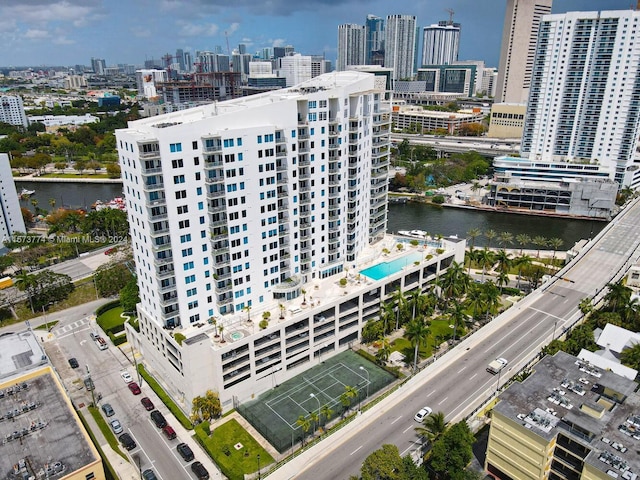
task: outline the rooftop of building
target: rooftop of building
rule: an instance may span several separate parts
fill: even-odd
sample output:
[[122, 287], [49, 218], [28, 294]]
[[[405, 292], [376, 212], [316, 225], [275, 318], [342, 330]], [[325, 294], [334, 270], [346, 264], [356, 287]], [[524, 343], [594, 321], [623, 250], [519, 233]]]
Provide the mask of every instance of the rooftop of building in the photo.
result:
[[[182, 326], [173, 330], [187, 336], [186, 344], [202, 340], [204, 334], [213, 340], [216, 347], [225, 347], [231, 342], [259, 333], [259, 324], [265, 312], [269, 312], [269, 326], [287, 323], [298, 317], [307, 317], [311, 315], [321, 318], [324, 310], [346, 296], [373, 290], [390, 279], [395, 274], [388, 274], [379, 280], [375, 280], [361, 273], [364, 270], [384, 263], [394, 265], [399, 273], [415, 265], [415, 262], [434, 261], [440, 248], [447, 254], [455, 250], [465, 240], [457, 237], [432, 238], [428, 236], [419, 240], [417, 237], [386, 235], [383, 240], [367, 247], [358, 258], [347, 270], [325, 278], [317, 278], [303, 285], [299, 277], [294, 277], [279, 286], [286, 289], [301, 288], [305, 293], [292, 301], [283, 301], [271, 300], [262, 305], [259, 310], [257, 306], [248, 312], [237, 312], [215, 318], [218, 326], [224, 325], [225, 343], [220, 344], [215, 326], [206, 321]], [[347, 278], [347, 282], [343, 287], [340, 281]], [[403, 245], [400, 250], [397, 245]]]
[[334, 72], [321, 75], [294, 86], [260, 94], [232, 99], [221, 102], [216, 102], [190, 109], [169, 113], [154, 117], [134, 121], [129, 123], [129, 133], [134, 134], [136, 130], [143, 132], [151, 128], [159, 128], [176, 124], [193, 123], [208, 117], [220, 116], [226, 114], [275, 103], [279, 101], [301, 98], [318, 91], [348, 86], [353, 83], [374, 77], [371, 73], [355, 71]]
[[99, 457], [89, 438], [74, 412], [73, 408], [50, 366], [44, 366], [39, 369], [0, 383], [0, 437], [1, 441], [0, 470], [4, 475], [17, 474], [15, 478], [23, 478], [22, 474], [29, 472], [28, 478], [57, 478], [62, 474], [66, 475], [99, 461]]
[[0, 336], [0, 382], [7, 378], [22, 374], [39, 366], [47, 364], [48, 360], [45, 353], [31, 329], [15, 334]]
[[640, 457], [636, 454], [640, 447], [640, 396], [637, 391], [638, 384], [611, 372], [603, 370], [564, 352], [559, 352], [552, 356], [545, 356], [533, 369], [533, 373], [522, 382], [514, 382], [502, 393], [494, 410], [516, 422], [548, 441], [552, 440], [559, 432], [587, 446], [591, 451], [584, 461], [604, 472], [613, 471], [620, 475], [625, 472], [640, 474]]
[[479, 112], [448, 112], [442, 111], [424, 110], [421, 106], [408, 105], [404, 106], [400, 106], [397, 110], [394, 110], [394, 114], [405, 114], [433, 118], [441, 118], [448, 119], [453, 118], [460, 119], [464, 119], [472, 117], [480, 117], [484, 115]]

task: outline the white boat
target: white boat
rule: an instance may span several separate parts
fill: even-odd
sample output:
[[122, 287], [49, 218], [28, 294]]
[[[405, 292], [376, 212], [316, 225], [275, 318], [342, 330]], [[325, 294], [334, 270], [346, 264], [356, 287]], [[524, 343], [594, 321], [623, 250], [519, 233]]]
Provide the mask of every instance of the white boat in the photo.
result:
[[20, 193], [21, 196], [29, 196], [34, 194], [35, 192], [35, 190], [29, 190], [25, 188], [23, 188]]
[[415, 238], [425, 239], [428, 235], [428, 232], [420, 230], [415, 230], [407, 231], [405, 230], [402, 230], [398, 231], [399, 236], [400, 235]]

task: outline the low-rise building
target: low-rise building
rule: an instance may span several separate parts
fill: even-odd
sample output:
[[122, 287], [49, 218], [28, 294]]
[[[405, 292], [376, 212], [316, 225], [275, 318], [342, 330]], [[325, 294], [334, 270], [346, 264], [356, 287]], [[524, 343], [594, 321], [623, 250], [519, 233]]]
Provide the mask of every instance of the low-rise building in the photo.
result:
[[526, 104], [494, 103], [491, 108], [490, 121], [489, 128], [487, 136], [493, 138], [521, 138], [524, 127], [524, 120], [526, 112]]
[[418, 106], [406, 105], [408, 106], [394, 106], [392, 117], [394, 128], [398, 130], [413, 128], [414, 127], [423, 132], [432, 132], [440, 130], [445, 130], [451, 135], [455, 134], [462, 125], [475, 123], [476, 124], [481, 124], [484, 117], [480, 112], [467, 113], [436, 111], [426, 110]]
[[66, 393], [65, 389], [38, 342], [34, 332], [29, 330], [0, 337], [0, 420], [0, 468], [3, 478], [51, 478], [62, 478], [72, 480], [102, 480], [106, 479], [101, 458]]
[[640, 471], [640, 458], [637, 453], [640, 446], [640, 397], [637, 383], [607, 370], [603, 370], [563, 352], [559, 352], [552, 356], [547, 356], [534, 366], [532, 374], [522, 381], [513, 382], [499, 397], [497, 405], [493, 408], [484, 469], [500, 480], [566, 479], [587, 480], [636, 479]]

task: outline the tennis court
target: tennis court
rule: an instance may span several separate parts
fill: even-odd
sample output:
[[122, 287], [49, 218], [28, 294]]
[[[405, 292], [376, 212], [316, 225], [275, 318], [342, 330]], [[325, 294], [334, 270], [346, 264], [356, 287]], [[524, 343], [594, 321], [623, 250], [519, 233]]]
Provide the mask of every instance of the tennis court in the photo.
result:
[[[395, 380], [393, 375], [351, 351], [347, 351], [333, 357], [263, 394], [257, 399], [239, 406], [238, 410], [278, 451], [283, 452], [299, 441], [303, 433], [302, 427], [296, 423], [300, 415], [309, 418], [312, 412], [319, 416], [317, 427], [325, 424], [327, 406], [330, 411], [329, 420], [339, 417], [344, 409], [341, 398], [349, 386], [354, 395], [350, 400], [352, 408], [358, 408], [358, 404]], [[314, 422], [308, 433], [312, 434]]]

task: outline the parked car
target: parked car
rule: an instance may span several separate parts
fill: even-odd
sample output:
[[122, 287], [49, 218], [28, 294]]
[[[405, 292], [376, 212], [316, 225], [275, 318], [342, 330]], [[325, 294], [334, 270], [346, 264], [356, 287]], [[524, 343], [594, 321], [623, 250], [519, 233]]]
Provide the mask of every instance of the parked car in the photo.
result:
[[112, 429], [115, 434], [118, 434], [123, 432], [123, 428], [121, 424], [118, 419], [114, 419], [109, 422]]
[[142, 399], [141, 397], [141, 402], [145, 409], [148, 411], [154, 410], [155, 407], [154, 406], [153, 402], [147, 397], [143, 397]]
[[165, 418], [162, 414], [162, 413], [157, 410], [155, 410], [150, 413], [151, 418], [155, 424], [157, 428], [163, 428], [167, 426], [167, 422]]
[[170, 425], [166, 425], [162, 430], [165, 435], [169, 440], [174, 440], [177, 436], [177, 435], [175, 431]]
[[143, 480], [157, 480], [157, 477], [152, 469], [148, 469], [142, 472], [142, 476]]
[[141, 394], [141, 390], [137, 383], [136, 382], [132, 382], [128, 384], [128, 387], [130, 390], [134, 395], [138, 395]]
[[88, 377], [84, 379], [84, 383], [85, 387], [88, 391], [90, 391], [94, 390], [95, 386], [91, 378], [89, 377]]
[[196, 461], [192, 463], [191, 468], [192, 470], [195, 474], [198, 479], [199, 480], [208, 480], [210, 477], [208, 472], [201, 462], [197, 461]]
[[107, 417], [113, 416], [115, 413], [112, 407], [109, 403], [106, 403], [102, 405], [102, 409], [104, 413]]
[[79, 367], [79, 364], [76, 358], [73, 357], [68, 359], [68, 364], [69, 362], [70, 367], [74, 369]]
[[193, 452], [190, 448], [186, 443], [181, 443], [177, 445], [177, 450], [178, 452], [185, 461], [189, 462], [193, 460], [194, 456]]
[[133, 380], [130, 374], [125, 370], [126, 371], [122, 371], [120, 374], [125, 383], [131, 383]]
[[418, 412], [417, 412], [413, 419], [417, 422], [422, 423], [425, 417], [426, 417], [432, 413], [432, 409], [428, 407], [424, 407]]
[[129, 433], [123, 433], [123, 434], [119, 436], [119, 440], [125, 449], [130, 450], [134, 449], [137, 445]]
[[91, 339], [95, 341], [99, 336], [93, 332], [90, 332], [90, 335]]

